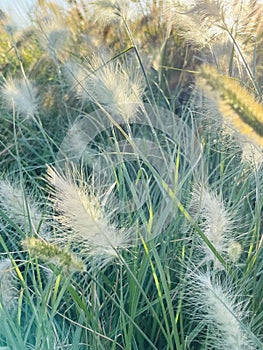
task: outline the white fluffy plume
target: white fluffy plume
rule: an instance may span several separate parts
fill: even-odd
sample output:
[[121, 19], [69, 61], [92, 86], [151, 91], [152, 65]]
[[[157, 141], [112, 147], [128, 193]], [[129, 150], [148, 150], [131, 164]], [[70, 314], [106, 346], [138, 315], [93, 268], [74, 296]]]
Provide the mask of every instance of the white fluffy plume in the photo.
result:
[[103, 198], [96, 195], [93, 188], [84, 182], [83, 176], [76, 170], [68, 170], [66, 175], [62, 175], [53, 168], [48, 167], [48, 180], [51, 186], [51, 193], [55, 211], [55, 220], [60, 224], [56, 231], [56, 236], [52, 239], [57, 243], [67, 245], [80, 252], [84, 259], [90, 256], [106, 259], [117, 255], [117, 248], [126, 248], [127, 240], [127, 235], [122, 231], [117, 229], [110, 221], [110, 215], [106, 214], [105, 208], [103, 202]]

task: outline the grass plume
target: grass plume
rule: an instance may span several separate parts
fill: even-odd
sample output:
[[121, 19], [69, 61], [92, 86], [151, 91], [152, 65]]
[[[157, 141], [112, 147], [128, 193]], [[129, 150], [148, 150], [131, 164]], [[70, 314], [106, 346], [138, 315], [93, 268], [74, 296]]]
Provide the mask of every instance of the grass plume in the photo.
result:
[[101, 258], [106, 260], [117, 255], [117, 249], [127, 247], [127, 237], [125, 233], [115, 227], [111, 222], [110, 217], [105, 211], [103, 204], [103, 198], [99, 198], [94, 192], [92, 188], [85, 183], [79, 172], [75, 170], [62, 175], [58, 173], [55, 169], [48, 167], [48, 174], [47, 179], [51, 186], [51, 199], [54, 204], [54, 208], [56, 213], [54, 219], [62, 225], [63, 229], [57, 228], [56, 235], [52, 240], [64, 246], [71, 246], [79, 249], [82, 256], [87, 259], [90, 256]]
[[7, 258], [0, 261], [0, 320], [1, 318], [1, 309], [3, 308], [8, 312], [12, 314], [13, 313], [17, 303], [18, 295], [17, 287], [18, 283], [18, 279], [17, 279], [13, 270], [13, 266], [11, 260]]
[[208, 326], [207, 331], [207, 344], [209, 349], [221, 350], [225, 349], [238, 350], [244, 349], [257, 350], [260, 342], [251, 335], [249, 326], [245, 325], [247, 314], [245, 307], [239, 300], [237, 292], [231, 283], [222, 282], [219, 277], [208, 271], [207, 273], [197, 272], [191, 274], [191, 286], [190, 284], [191, 294], [190, 298], [192, 305], [197, 311], [196, 317], [200, 319], [202, 324]]
[[[226, 76], [224, 76], [218, 73], [215, 68], [206, 65], [202, 67], [201, 75], [205, 80], [214, 90], [218, 91], [221, 96], [222, 101], [234, 111], [232, 121], [233, 125], [241, 134], [246, 135], [252, 140], [259, 144], [261, 148], [263, 145], [263, 105], [257, 101], [254, 96], [239, 84], [238, 81]], [[224, 118], [224, 113], [221, 114]], [[226, 111], [225, 108], [222, 112]]]
[[82, 66], [74, 64], [66, 65], [69, 69], [73, 68], [73, 71], [70, 72], [75, 80], [75, 84], [78, 92], [83, 102], [90, 100], [102, 106], [111, 106], [116, 111], [121, 114], [125, 121], [130, 121], [136, 114], [137, 110], [142, 104], [142, 100], [145, 87], [144, 77], [136, 67], [132, 64], [128, 65], [122, 63], [118, 60], [107, 60], [101, 56], [93, 55], [93, 57], [85, 62]]
[[7, 78], [2, 85], [1, 90], [1, 96], [6, 105], [11, 111], [15, 110], [19, 114], [27, 118], [29, 118], [36, 114], [38, 110], [38, 102], [36, 89], [29, 79], [19, 79]]
[[46, 233], [46, 226], [43, 222], [43, 214], [38, 205], [33, 195], [28, 194], [22, 184], [14, 183], [11, 182], [7, 179], [2, 179], [0, 182], [0, 205], [7, 217], [11, 220], [18, 226], [28, 234], [32, 229], [34, 233], [35, 232], [39, 232], [45, 235]]
[[[228, 210], [226, 208], [222, 199], [211, 190], [208, 190], [204, 185], [195, 185], [192, 196], [191, 209], [196, 216], [199, 217], [201, 228], [209, 240], [214, 246], [220, 255], [228, 260], [236, 262], [239, 258], [241, 253], [241, 247], [239, 243], [235, 241], [232, 233], [234, 225], [233, 214]], [[214, 255], [206, 245], [202, 242], [200, 242], [199, 251], [203, 257], [203, 262], [209, 263], [212, 262], [215, 268], [222, 268], [222, 266], [218, 264], [218, 261]]]
[[41, 239], [31, 237], [22, 241], [22, 246], [23, 244], [24, 249], [28, 250], [32, 256], [40, 259], [47, 263], [50, 263], [54, 265], [59, 268], [62, 268], [66, 273], [70, 273], [79, 271], [80, 272], [85, 271], [85, 267], [84, 263], [70, 252], [54, 244], [45, 241]]

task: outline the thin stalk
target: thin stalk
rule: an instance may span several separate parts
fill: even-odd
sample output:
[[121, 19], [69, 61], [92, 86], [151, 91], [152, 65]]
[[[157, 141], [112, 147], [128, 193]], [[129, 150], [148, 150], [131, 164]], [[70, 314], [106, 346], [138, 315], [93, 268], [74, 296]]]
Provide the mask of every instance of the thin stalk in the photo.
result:
[[242, 62], [249, 77], [257, 94], [257, 96], [261, 96], [261, 91], [251, 70], [240, 49], [235, 39], [230, 31], [226, 28], [226, 31], [230, 38], [233, 43], [234, 47], [236, 50]]
[[144, 76], [145, 80], [150, 92], [153, 102], [154, 104], [155, 99], [151, 86], [144, 68], [142, 60], [138, 49], [134, 39], [131, 31], [127, 23], [126, 19], [122, 16], [121, 18], [122, 18], [125, 28], [133, 46], [138, 60]]

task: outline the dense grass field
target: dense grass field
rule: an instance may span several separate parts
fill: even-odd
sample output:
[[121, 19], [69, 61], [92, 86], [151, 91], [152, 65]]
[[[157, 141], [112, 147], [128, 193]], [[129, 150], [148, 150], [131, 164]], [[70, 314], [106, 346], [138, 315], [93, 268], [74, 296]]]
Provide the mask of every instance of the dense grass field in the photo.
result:
[[263, 349], [263, 153], [263, 6], [255, 0], [131, 1], [122, 0], [90, 1], [69, 1], [64, 9], [51, 1], [41, 0], [30, 12], [30, 23], [22, 28], [13, 22], [9, 14], [1, 13], [0, 22], [0, 350], [85, 350], [258, 350]]

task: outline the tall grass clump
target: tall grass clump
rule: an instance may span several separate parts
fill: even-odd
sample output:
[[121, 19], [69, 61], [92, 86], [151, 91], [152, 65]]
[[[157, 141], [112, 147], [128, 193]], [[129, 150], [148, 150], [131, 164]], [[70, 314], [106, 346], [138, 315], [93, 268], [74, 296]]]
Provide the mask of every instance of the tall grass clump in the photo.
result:
[[0, 60], [0, 312], [0, 348], [26, 350], [72, 349], [117, 350], [151, 349], [156, 350], [263, 349], [262, 237], [263, 187], [262, 164], [262, 65], [260, 53], [263, 49], [262, 6], [256, 1], [147, 1], [67, 1], [66, 7], [42, 0], [30, 12], [30, 19], [25, 27], [16, 27], [8, 16], [0, 15]]

